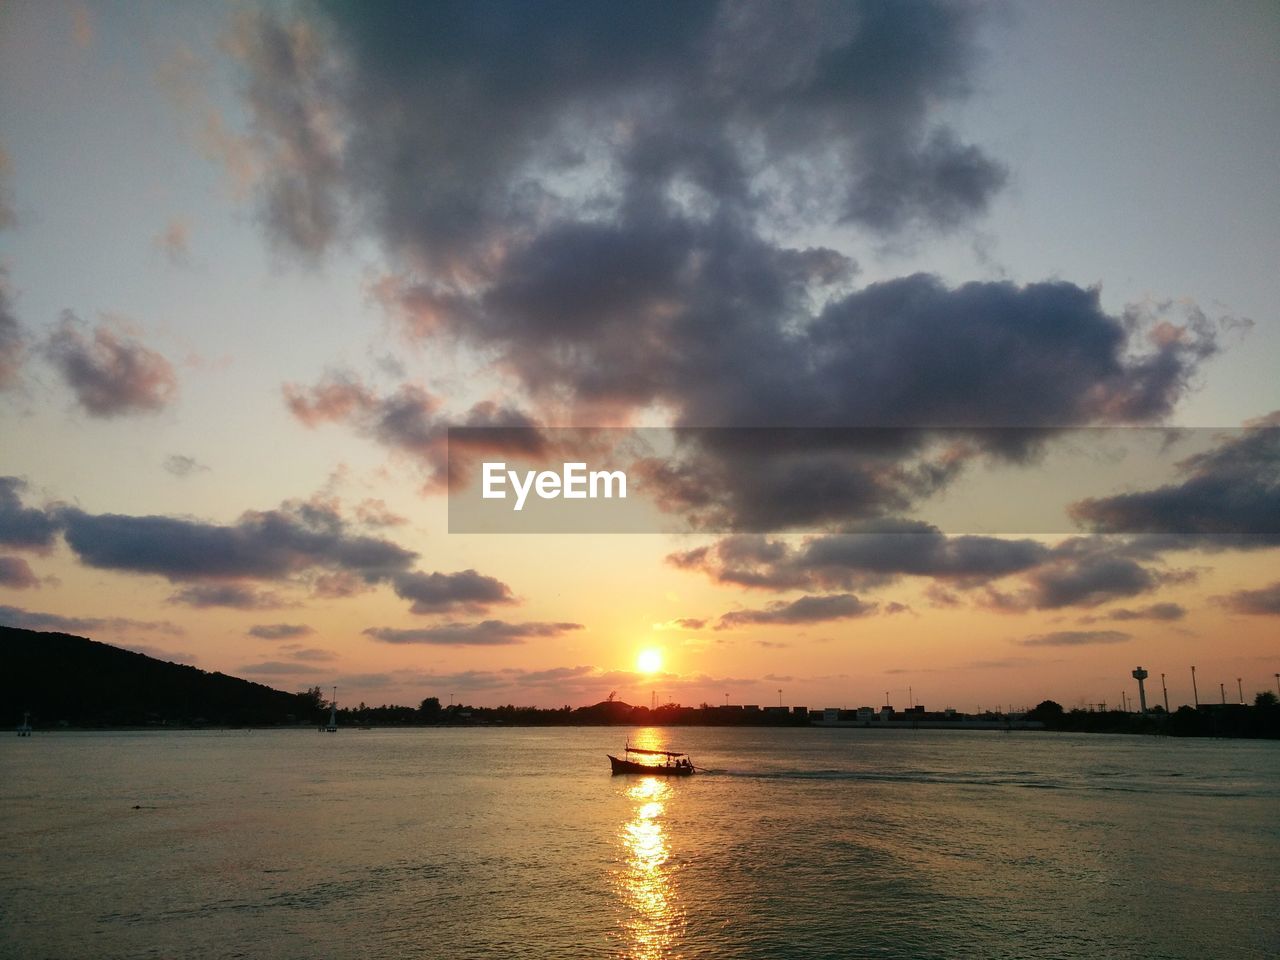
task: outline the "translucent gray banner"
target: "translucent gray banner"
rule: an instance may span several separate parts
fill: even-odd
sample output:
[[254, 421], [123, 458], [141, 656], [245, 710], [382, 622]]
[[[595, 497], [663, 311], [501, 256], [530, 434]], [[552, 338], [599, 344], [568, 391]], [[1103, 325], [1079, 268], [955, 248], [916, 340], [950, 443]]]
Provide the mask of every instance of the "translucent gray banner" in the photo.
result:
[[451, 428], [448, 435], [450, 533], [674, 533], [900, 531], [934, 529], [949, 533], [1052, 534], [1089, 532], [1239, 536], [1280, 536], [1280, 426], [1267, 422], [1241, 428], [640, 428]]

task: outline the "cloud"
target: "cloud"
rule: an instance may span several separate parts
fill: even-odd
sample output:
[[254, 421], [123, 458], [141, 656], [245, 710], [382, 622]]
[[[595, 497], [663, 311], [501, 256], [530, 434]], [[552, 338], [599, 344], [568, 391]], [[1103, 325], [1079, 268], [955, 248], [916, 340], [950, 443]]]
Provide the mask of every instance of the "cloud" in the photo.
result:
[[[463, 415], [448, 416], [440, 399], [414, 384], [402, 385], [395, 393], [382, 397], [348, 373], [331, 371], [310, 388], [288, 382], [282, 388], [287, 408], [302, 423], [311, 428], [327, 422], [344, 423], [395, 452], [408, 456], [422, 468], [429, 489], [443, 488], [449, 472], [449, 427], [485, 427], [483, 436], [475, 435], [473, 443], [503, 445], [508, 440], [524, 453], [539, 453], [542, 443], [534, 421], [516, 409], [486, 401], [475, 404]], [[468, 438], [455, 436], [452, 442], [455, 461], [462, 454]], [[509, 433], [499, 428], [512, 428]]]
[[295, 624], [278, 623], [272, 624], [254, 625], [247, 631], [249, 635], [262, 639], [273, 640], [288, 639], [311, 635], [315, 632], [312, 627], [304, 624]]
[[1031, 598], [1034, 606], [1040, 609], [1057, 609], [1072, 606], [1096, 606], [1118, 597], [1134, 596], [1153, 590], [1163, 582], [1159, 574], [1127, 557], [1108, 555], [1104, 552], [1084, 554], [1038, 568], [1028, 575], [1032, 588]]
[[1031, 636], [1017, 642], [1021, 645], [1030, 647], [1047, 646], [1073, 646], [1111, 644], [1126, 642], [1131, 639], [1131, 635], [1123, 632], [1110, 630], [1100, 631], [1060, 631]]
[[804, 624], [866, 616], [876, 612], [877, 604], [866, 603], [853, 594], [831, 594], [820, 596], [805, 596], [791, 602], [774, 602], [764, 609], [731, 611], [722, 615], [715, 627], [719, 630], [754, 624]]
[[13, 204], [12, 191], [10, 185], [12, 173], [12, 163], [8, 152], [0, 145], [0, 231], [13, 226], [17, 219]]
[[189, 262], [190, 224], [185, 218], [180, 217], [170, 220], [162, 231], [153, 238], [153, 246], [164, 255], [172, 265], [184, 265]]
[[[241, 138], [222, 131], [212, 144], [246, 170], [265, 165], [272, 173], [263, 195], [261, 217], [270, 234], [297, 251], [316, 256], [338, 236], [341, 200], [336, 194], [341, 182], [341, 139], [330, 91], [336, 79], [334, 58], [329, 56], [316, 29], [300, 18], [284, 23], [272, 16], [245, 11], [236, 18], [236, 27], [226, 46], [244, 65], [248, 81], [243, 91], [253, 116], [251, 135]], [[250, 150], [257, 161], [239, 155]]]
[[93, 330], [91, 338], [86, 334], [83, 324], [69, 311], [64, 311], [60, 324], [48, 338], [44, 350], [75, 394], [80, 405], [92, 416], [104, 418], [140, 413], [156, 412], [169, 405], [176, 395], [177, 382], [173, 367], [168, 360], [130, 337], [101, 324]]
[[287, 407], [294, 416], [305, 425], [311, 427], [327, 422], [341, 422], [357, 412], [362, 412], [374, 406], [377, 402], [374, 394], [347, 373], [331, 372], [315, 385], [309, 388], [294, 384], [287, 384], [282, 388]]
[[411, 629], [369, 628], [362, 632], [380, 641], [395, 644], [461, 645], [485, 646], [523, 644], [526, 639], [558, 636], [566, 632], [583, 629], [582, 624], [563, 622], [534, 622], [512, 623], [499, 620], [487, 620], [476, 623], [446, 623], [431, 627]]
[[408, 519], [391, 511], [383, 500], [370, 498], [363, 501], [355, 507], [358, 521], [366, 526], [377, 527], [401, 526], [408, 523]]
[[1183, 606], [1177, 603], [1169, 602], [1162, 602], [1135, 609], [1127, 608], [1119, 608], [1095, 617], [1084, 618], [1083, 622], [1093, 622], [1097, 620], [1126, 621], [1147, 619], [1161, 621], [1172, 621], [1184, 619], [1187, 612]]
[[320, 668], [299, 662], [264, 661], [240, 666], [236, 672], [243, 674], [266, 676], [288, 676], [314, 674]]
[[[980, 216], [1006, 180], [1003, 166], [946, 126], [945, 106], [968, 98], [985, 13], [970, 4], [819, 4], [804, 13], [730, 3], [601, 14], [591, 3], [531, 13], [524, 4], [448, 5], [408, 17], [393, 4], [243, 14], [230, 45], [243, 71], [250, 144], [259, 159], [262, 220], [272, 240], [312, 260], [349, 233], [369, 232], [382, 246], [389, 268], [372, 290], [412, 339], [480, 354], [501, 370], [520, 406], [500, 402], [449, 418], [440, 399], [412, 383], [384, 396], [349, 373], [332, 372], [313, 386], [285, 385], [285, 400], [302, 423], [339, 422], [415, 460], [435, 488], [444, 480], [443, 427], [447, 420], [515, 425], [533, 422], [620, 423], [658, 409], [680, 427], [908, 427], [885, 449], [810, 433], [786, 446], [690, 438], [676, 463], [647, 464], [662, 505], [708, 528], [768, 531], [897, 516], [944, 489], [979, 456], [1023, 462], [1034, 451], [995, 428], [1034, 427], [1048, 432], [1083, 425], [1157, 422], [1169, 414], [1217, 343], [1215, 326], [1194, 306], [1179, 323], [1157, 309], [1103, 310], [1098, 291], [1067, 282], [949, 284], [923, 273], [854, 287], [858, 264], [841, 252], [797, 239], [850, 227], [872, 242], [958, 228]], [[968, 431], [957, 442], [941, 442], [928, 427]]]
[[1243, 430], [1225, 435], [1212, 450], [1189, 457], [1177, 464], [1187, 479], [1152, 490], [1081, 500], [1070, 507], [1072, 517], [1098, 531], [1225, 535], [1280, 535], [1280, 410], [1248, 424]]
[[34, 574], [26, 560], [18, 557], [0, 556], [0, 586], [12, 589], [21, 589], [39, 586], [39, 580]]
[[726, 536], [711, 546], [669, 556], [668, 561], [681, 568], [702, 570], [719, 583], [771, 590], [802, 588], [846, 589], [884, 585], [904, 576], [926, 576], [965, 587], [1033, 569], [1051, 556], [1050, 548], [1035, 540], [972, 536], [947, 536], [925, 524], [907, 523], [883, 532], [815, 536], [802, 539], [798, 544], [754, 534]]
[[173, 454], [166, 458], [163, 465], [164, 469], [173, 476], [182, 479], [188, 477], [197, 472], [207, 472], [210, 468], [198, 462], [195, 458], [185, 455]]
[[[766, 5], [712, 4], [604, 12], [588, 2], [534, 11], [516, 2], [490, 5], [447, 4], [422, 15], [395, 5], [317, 8], [311, 18], [283, 19], [269, 12], [242, 15], [231, 48], [243, 66], [252, 146], [266, 170], [261, 215], [272, 238], [312, 258], [341, 236], [345, 212], [364, 216], [384, 240], [446, 270], [483, 257], [490, 244], [536, 228], [546, 208], [560, 210], [577, 198], [562, 186], [574, 174], [595, 173], [592, 189], [617, 204], [624, 190], [664, 195], [676, 187], [779, 217], [809, 216], [886, 233], [913, 227], [953, 228], [983, 211], [1006, 177], [1002, 167], [942, 124], [936, 107], [967, 96], [980, 16], [975, 8], [944, 4], [818, 4], [799, 16]], [[786, 188], [768, 190], [780, 175]]]
[[98, 631], [119, 632], [133, 630], [153, 631], [171, 635], [181, 635], [186, 632], [180, 627], [168, 621], [142, 621], [118, 617], [76, 617], [32, 611], [6, 605], [0, 605], [0, 623], [25, 629], [64, 632], [93, 632]]
[[318, 648], [292, 647], [289, 654], [294, 660], [308, 662], [328, 662], [338, 659], [337, 654], [331, 651]]
[[[1157, 567], [1158, 551], [1118, 538], [1071, 537], [1052, 546], [1027, 538], [1016, 539], [970, 535], [948, 536], [925, 524], [901, 521], [880, 532], [809, 536], [797, 542], [755, 534], [732, 535], [705, 547], [670, 555], [667, 561], [681, 569], [700, 570], [721, 584], [780, 592], [795, 589], [836, 591], [879, 586], [907, 577], [923, 577], [948, 588], [944, 594], [930, 593], [935, 603], [955, 606], [960, 598], [952, 591], [986, 587], [985, 605], [1005, 612], [1097, 606], [1113, 599], [1143, 594], [1191, 578], [1194, 574]], [[995, 590], [991, 585], [1012, 577], [1020, 578], [1018, 590]]]
[[406, 571], [418, 555], [387, 540], [353, 533], [335, 509], [325, 504], [289, 502], [274, 510], [246, 512], [235, 524], [223, 525], [188, 519], [159, 516], [93, 515], [71, 508], [61, 512], [66, 541], [78, 558], [88, 566], [164, 576], [172, 581], [237, 578], [278, 580], [313, 569], [355, 574], [372, 584]]
[[508, 586], [495, 578], [479, 574], [474, 568], [449, 574], [412, 572], [397, 575], [392, 582], [397, 596], [412, 601], [411, 612], [418, 614], [428, 614], [459, 610], [475, 614], [495, 605], [508, 605], [516, 602]]
[[[0, 268], [0, 391], [11, 389], [18, 385], [26, 348], [26, 336], [22, 326], [13, 310], [8, 288], [7, 272]], [[3, 200], [0, 196], [0, 229], [4, 224]], [[3, 154], [0, 150], [0, 174], [3, 173]]]
[[60, 524], [54, 512], [24, 506], [19, 495], [27, 486], [24, 480], [17, 477], [0, 477], [0, 543], [8, 546], [40, 549], [51, 546], [59, 530]]
[[[814, 317], [762, 316], [728, 343], [714, 331], [744, 321], [690, 316], [686, 327], [665, 322], [660, 341], [669, 352], [646, 367], [641, 354], [618, 354], [616, 370], [587, 343], [568, 353], [584, 370], [555, 371], [553, 381], [577, 389], [589, 376], [606, 385], [652, 375], [655, 389], [637, 394], [636, 402], [659, 402], [676, 410], [682, 424], [777, 428], [694, 433], [684, 439], [683, 457], [658, 464], [645, 479], [661, 488], [665, 508], [687, 514], [707, 528], [771, 531], [898, 516], [947, 487], [975, 459], [1025, 464], [1064, 428], [1089, 424], [1154, 422], [1170, 414], [1200, 364], [1217, 350], [1215, 330], [1208, 320], [1193, 312], [1179, 337], [1142, 339], [1142, 317], [1108, 315], [1099, 307], [1098, 292], [1062, 282], [1033, 284], [972, 283], [949, 289], [935, 277], [921, 274], [874, 284], [833, 301]], [[522, 340], [516, 365], [527, 364], [540, 348]], [[545, 332], [527, 322], [518, 328], [522, 338]], [[769, 272], [758, 265], [752, 272], [763, 283]], [[1021, 398], [1014, 412], [1007, 405], [1010, 396]]]
[[653, 629], [658, 630], [699, 630], [704, 628], [709, 620], [702, 618], [694, 618], [684, 617], [682, 618], [677, 618], [653, 625]]
[[1250, 590], [1241, 590], [1224, 596], [1213, 598], [1232, 612], [1253, 615], [1280, 615], [1280, 581], [1266, 587]]
[[246, 610], [257, 610], [274, 609], [286, 605], [286, 601], [275, 592], [259, 591], [247, 585], [235, 583], [200, 583], [186, 586], [169, 597], [167, 602], [199, 608], [223, 607]]

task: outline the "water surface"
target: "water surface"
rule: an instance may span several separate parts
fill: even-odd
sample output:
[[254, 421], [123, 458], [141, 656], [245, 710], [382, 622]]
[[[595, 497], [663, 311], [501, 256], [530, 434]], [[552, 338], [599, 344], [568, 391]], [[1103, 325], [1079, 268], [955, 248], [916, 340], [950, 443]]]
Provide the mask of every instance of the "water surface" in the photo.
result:
[[[0, 740], [0, 957], [818, 958], [823, 957], [1274, 957], [1280, 947], [1280, 743], [1050, 734], [838, 729], [466, 729], [353, 731], [59, 733]], [[609, 776], [605, 752], [618, 752], [629, 732], [634, 742], [688, 749], [709, 774], [674, 780]]]

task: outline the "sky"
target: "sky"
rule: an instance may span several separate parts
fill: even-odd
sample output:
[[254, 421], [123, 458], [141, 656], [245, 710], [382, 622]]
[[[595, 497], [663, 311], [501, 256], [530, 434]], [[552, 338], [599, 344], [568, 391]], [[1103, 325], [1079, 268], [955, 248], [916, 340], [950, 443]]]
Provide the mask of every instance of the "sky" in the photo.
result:
[[[1280, 665], [1280, 324], [1280, 198], [1273, 161], [1280, 152], [1280, 12], [1272, 2], [1193, 3], [265, 4], [5, 2], [0, 22], [0, 624], [69, 632], [290, 690], [338, 685], [341, 702], [584, 705], [614, 694], [629, 702], [978, 707], [1118, 703], [1137, 664], [1166, 677], [1171, 705], [1190, 701], [1193, 663], [1204, 700], [1274, 688]], [[680, 455], [630, 462], [638, 500], [700, 532], [451, 533], [449, 501], [490, 453], [543, 466], [600, 452], [598, 428], [675, 428]], [[449, 459], [449, 427], [493, 428], [494, 442]], [[847, 427], [889, 430], [874, 452], [848, 440]]]

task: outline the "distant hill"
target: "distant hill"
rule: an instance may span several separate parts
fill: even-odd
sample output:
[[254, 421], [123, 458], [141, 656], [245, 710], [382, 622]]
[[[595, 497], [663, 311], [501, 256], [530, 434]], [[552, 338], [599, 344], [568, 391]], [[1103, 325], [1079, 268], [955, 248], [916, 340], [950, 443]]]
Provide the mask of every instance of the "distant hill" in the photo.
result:
[[289, 694], [250, 681], [160, 660], [78, 636], [0, 626], [0, 716], [6, 726], [20, 723], [23, 711], [30, 711], [33, 726], [48, 727], [64, 723], [74, 726], [219, 725], [265, 725], [318, 721], [316, 700], [304, 694]]

